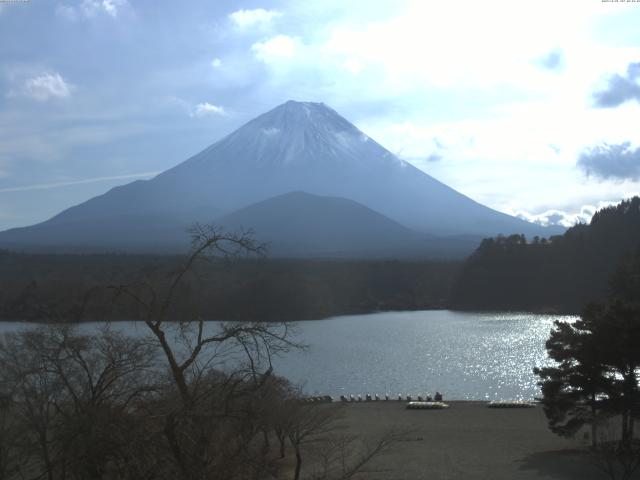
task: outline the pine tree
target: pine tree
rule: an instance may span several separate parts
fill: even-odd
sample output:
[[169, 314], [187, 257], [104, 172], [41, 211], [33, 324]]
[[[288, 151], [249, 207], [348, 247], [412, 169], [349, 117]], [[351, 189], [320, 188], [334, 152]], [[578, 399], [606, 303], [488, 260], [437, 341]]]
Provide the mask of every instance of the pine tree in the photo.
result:
[[557, 362], [557, 366], [533, 369], [539, 378], [543, 396], [542, 401], [551, 431], [560, 435], [571, 436], [587, 424], [592, 426], [592, 441], [595, 446], [597, 424], [600, 419], [619, 415], [621, 420], [621, 435], [618, 445], [624, 450], [629, 450], [633, 445], [634, 420], [640, 413], [640, 392], [638, 381], [640, 370], [640, 280], [640, 252], [623, 263], [612, 278], [612, 289], [606, 302], [587, 305], [580, 319], [574, 322], [556, 322], [546, 346], [549, 357]]

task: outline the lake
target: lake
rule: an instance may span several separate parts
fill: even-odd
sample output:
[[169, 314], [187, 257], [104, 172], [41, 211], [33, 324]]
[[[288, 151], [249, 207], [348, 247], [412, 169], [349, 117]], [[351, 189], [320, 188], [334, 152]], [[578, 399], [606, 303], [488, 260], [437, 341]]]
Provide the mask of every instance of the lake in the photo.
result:
[[[532, 368], [549, 364], [544, 345], [555, 320], [574, 321], [577, 317], [520, 313], [476, 313], [439, 310], [410, 312], [392, 312], [334, 317], [322, 320], [295, 322], [298, 332], [297, 341], [309, 345], [307, 351], [290, 353], [274, 362], [276, 372], [302, 385], [306, 392], [333, 395], [400, 394], [420, 394], [442, 392], [447, 399], [491, 400], [496, 399], [532, 399], [540, 394]], [[139, 334], [145, 330], [134, 321], [114, 324], [132, 334]], [[23, 328], [25, 324], [6, 322], [0, 324], [0, 332]], [[86, 324], [83, 328], [95, 328], [95, 324]]]

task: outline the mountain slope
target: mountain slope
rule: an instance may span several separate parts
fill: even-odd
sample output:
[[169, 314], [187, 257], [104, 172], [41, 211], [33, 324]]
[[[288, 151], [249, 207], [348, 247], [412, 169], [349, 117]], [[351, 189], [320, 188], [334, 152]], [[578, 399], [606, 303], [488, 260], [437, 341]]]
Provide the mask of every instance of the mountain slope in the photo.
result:
[[190, 221], [154, 212], [147, 214], [125, 214], [109, 216], [102, 216], [95, 220], [74, 218], [58, 218], [54, 221], [44, 222], [33, 226], [13, 229], [0, 233], [0, 244], [5, 248], [20, 251], [70, 253], [128, 252], [137, 253], [153, 253], [184, 252], [188, 247], [190, 238], [186, 230], [196, 221]]
[[[324, 104], [295, 102], [290, 101], [258, 117], [219, 142], [153, 180], [155, 189], [170, 192], [173, 198], [207, 198], [209, 203], [228, 211], [277, 195], [293, 191], [303, 191], [314, 194], [349, 198], [369, 207], [409, 227], [426, 233], [447, 235], [460, 234], [486, 235], [504, 233], [546, 234], [543, 228], [487, 208], [450, 188], [392, 154]], [[187, 184], [192, 191], [183, 191]]]
[[[464, 196], [390, 153], [324, 104], [290, 101], [258, 117], [195, 156], [150, 180], [138, 181], [113, 189], [105, 194], [68, 209], [40, 225], [0, 233], [0, 245], [20, 243], [40, 245], [54, 238], [59, 245], [71, 245], [118, 236], [118, 244], [126, 245], [128, 236], [143, 249], [145, 230], [158, 231], [149, 244], [172, 243], [172, 234], [161, 230], [182, 231], [185, 225], [194, 221], [211, 221], [213, 211], [226, 214], [278, 195], [298, 191], [353, 200], [413, 230], [432, 235], [461, 235], [484, 236], [497, 234], [522, 233], [529, 235], [548, 235], [544, 228], [492, 210]], [[86, 231], [97, 228], [101, 233], [97, 239]], [[125, 217], [119, 224], [118, 217]]]
[[[300, 192], [292, 192], [257, 203], [220, 218], [215, 221], [229, 230], [234, 230], [251, 227], [258, 241], [268, 243], [270, 255], [291, 257], [302, 256], [329, 257], [430, 257], [443, 255], [442, 246], [438, 238], [413, 231], [386, 217], [354, 201], [342, 198], [318, 196]], [[461, 241], [453, 239], [449, 256], [459, 257], [471, 252], [478, 242], [473, 240]]]

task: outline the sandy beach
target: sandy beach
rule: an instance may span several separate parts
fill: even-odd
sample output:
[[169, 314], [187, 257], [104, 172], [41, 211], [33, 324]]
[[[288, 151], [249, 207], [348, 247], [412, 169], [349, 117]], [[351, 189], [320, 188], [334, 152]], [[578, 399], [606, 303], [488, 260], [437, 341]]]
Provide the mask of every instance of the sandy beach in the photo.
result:
[[591, 465], [582, 452], [589, 440], [583, 436], [569, 440], [558, 437], [548, 430], [545, 416], [541, 407], [526, 409], [490, 409], [485, 402], [452, 401], [448, 410], [406, 410], [404, 401], [374, 401], [341, 405], [343, 425], [346, 431], [372, 438], [393, 427], [409, 431], [388, 451], [373, 460], [357, 478], [395, 480], [422, 479], [437, 480], [454, 479], [477, 480], [520, 479], [591, 479], [608, 478]]

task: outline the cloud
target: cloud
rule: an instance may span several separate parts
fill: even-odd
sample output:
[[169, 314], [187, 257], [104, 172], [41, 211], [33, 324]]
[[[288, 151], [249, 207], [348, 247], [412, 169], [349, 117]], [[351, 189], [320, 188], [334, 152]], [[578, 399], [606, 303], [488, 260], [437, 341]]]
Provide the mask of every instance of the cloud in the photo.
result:
[[54, 98], [67, 98], [71, 95], [72, 86], [65, 81], [59, 73], [55, 72], [48, 72], [37, 76], [26, 79], [23, 84], [19, 92], [11, 91], [7, 95], [12, 96], [19, 94], [41, 101], [45, 101]]
[[554, 209], [535, 214], [524, 211], [518, 211], [515, 216], [529, 222], [544, 226], [555, 226], [570, 227], [578, 223], [588, 223], [596, 210], [596, 208], [592, 206], [588, 205], [582, 207], [579, 212], [574, 212], [572, 213]]
[[103, 0], [101, 5], [103, 10], [108, 14], [113, 17], [117, 17], [118, 13], [118, 8], [126, 4], [126, 0]]
[[66, 5], [59, 5], [56, 9], [57, 15], [70, 21], [76, 21], [85, 18], [85, 19], [94, 18], [102, 14], [105, 14], [113, 18], [117, 18], [122, 9], [129, 6], [127, 0], [82, 0], [82, 2], [76, 6]]
[[594, 96], [595, 103], [597, 107], [605, 108], [616, 107], [628, 101], [633, 100], [640, 102], [640, 62], [628, 64], [626, 73], [623, 75], [616, 74], [609, 78], [607, 87], [604, 89], [595, 93]]
[[614, 145], [606, 144], [589, 149], [583, 152], [578, 159], [577, 166], [582, 169], [587, 176], [593, 176], [603, 180], [612, 179], [621, 181], [624, 180], [633, 180], [635, 181], [640, 179], [640, 148], [632, 148], [630, 142], [623, 142], [625, 143]]
[[218, 68], [222, 66], [222, 61], [218, 58], [214, 58], [211, 62], [211, 66], [215, 68]]
[[228, 113], [223, 106], [213, 104], [205, 101], [194, 105], [194, 104], [182, 98], [175, 96], [169, 96], [161, 99], [161, 104], [162, 104], [168, 107], [175, 108], [187, 114], [191, 117], [199, 118], [213, 115], [224, 116], [228, 116]]
[[208, 102], [203, 102], [196, 105], [191, 115], [193, 117], [198, 117], [198, 118], [210, 115], [217, 115], [226, 116], [227, 112], [225, 111], [224, 107], [212, 104]]
[[237, 26], [241, 28], [245, 28], [263, 24], [262, 25], [270, 23], [273, 19], [282, 15], [281, 13], [273, 10], [267, 10], [260, 8], [256, 9], [250, 10], [238, 10], [228, 15], [228, 18]]
[[295, 56], [297, 48], [297, 41], [295, 38], [285, 35], [280, 34], [265, 41], [254, 43], [251, 47], [251, 49], [257, 59], [265, 63], [272, 63], [272, 62], [284, 59], [290, 59]]
[[154, 171], [148, 172], [114, 176], [108, 176], [89, 178], [77, 180], [58, 182], [53, 182], [20, 186], [16, 187], [0, 188], [0, 193], [19, 192], [24, 191], [48, 189], [77, 185], [109, 181], [142, 178], [149, 178], [158, 175], [161, 171]]
[[[536, 214], [521, 210], [514, 214], [519, 218], [543, 226], [560, 226], [568, 228], [579, 223], [589, 223], [596, 212], [602, 209], [610, 206], [619, 204], [620, 200], [616, 201], [599, 201], [596, 205], [589, 204], [581, 206], [579, 210], [571, 212], [569, 211], [554, 209], [547, 210]], [[633, 194], [628, 195], [624, 195], [624, 198], [631, 198]]]
[[563, 69], [564, 63], [564, 56], [562, 50], [553, 50], [543, 57], [538, 60], [538, 64], [544, 68], [550, 70], [555, 71]]

